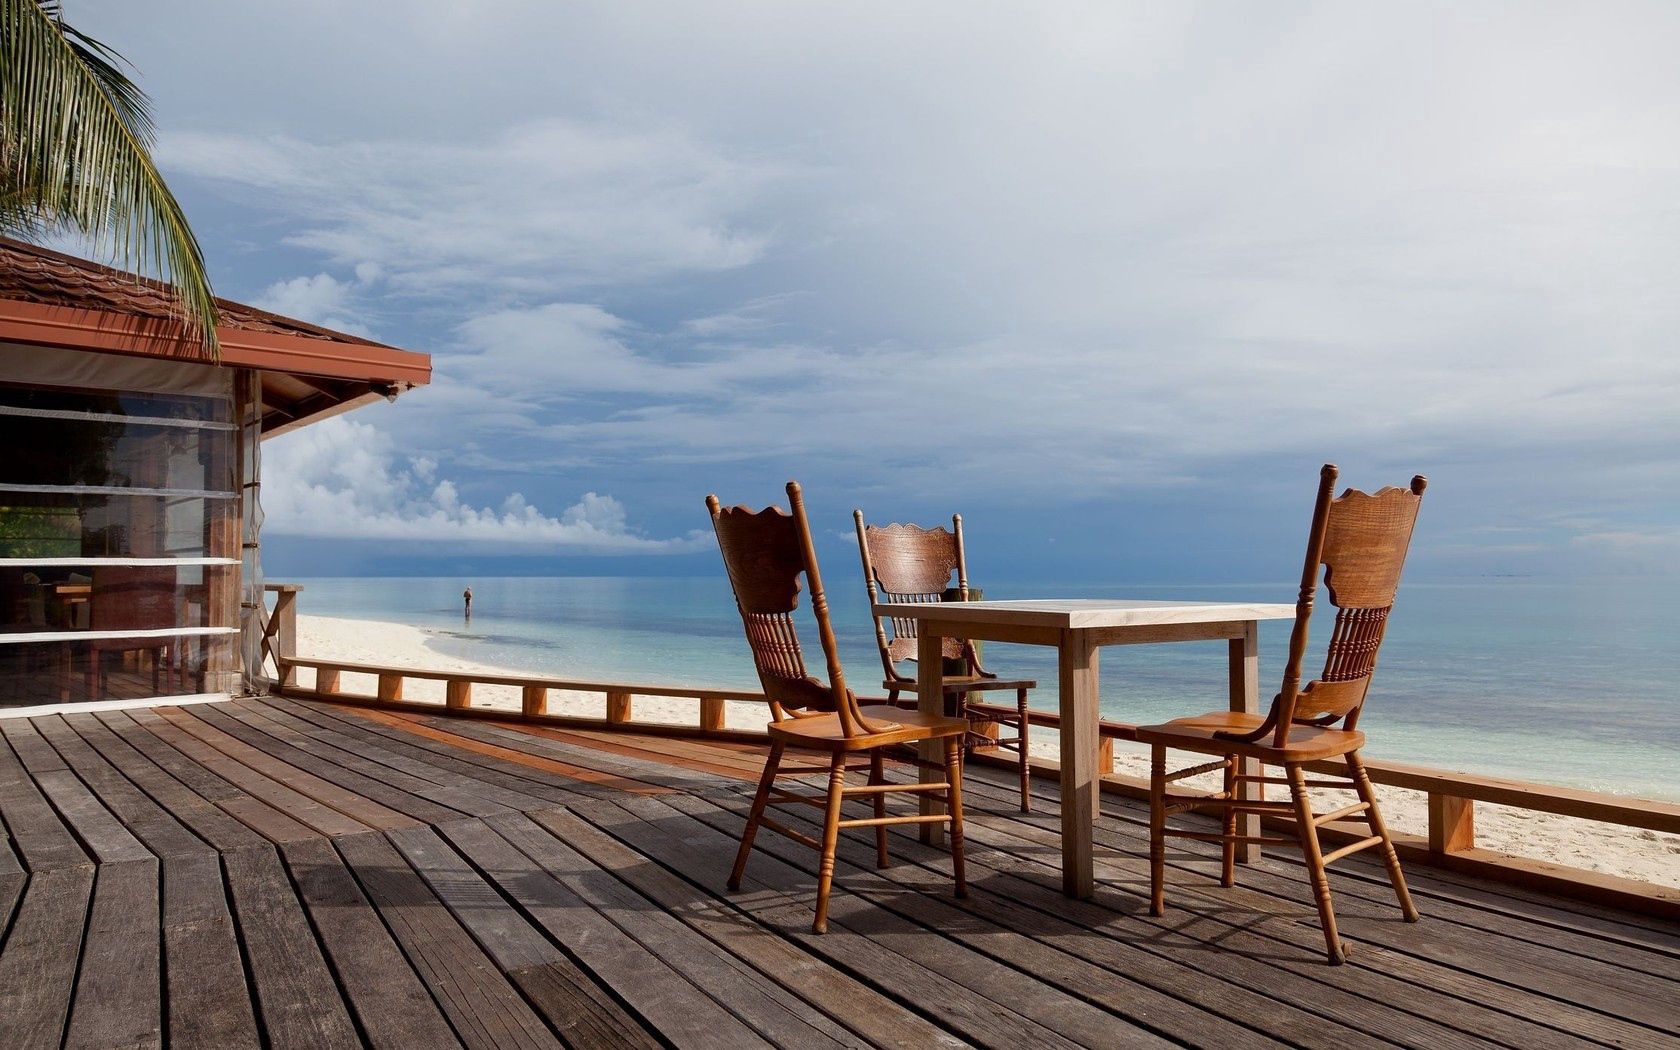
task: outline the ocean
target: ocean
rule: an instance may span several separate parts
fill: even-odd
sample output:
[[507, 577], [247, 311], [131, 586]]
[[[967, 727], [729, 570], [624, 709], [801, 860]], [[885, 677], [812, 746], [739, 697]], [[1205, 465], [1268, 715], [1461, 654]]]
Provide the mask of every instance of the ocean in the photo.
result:
[[[1658, 581], [1545, 582], [1523, 579], [1403, 583], [1361, 726], [1370, 738], [1366, 754], [1439, 767], [1680, 801], [1680, 618], [1671, 585]], [[560, 677], [755, 688], [757, 684], [726, 579], [578, 577], [286, 579], [304, 584], [301, 613], [407, 623], [435, 631], [434, 647], [450, 656]], [[1217, 708], [1224, 704], [1226, 667], [1224, 642], [1108, 648], [1100, 657], [1103, 716], [1142, 724]], [[1092, 597], [1293, 602], [1292, 585], [1039, 585], [986, 582], [986, 598]], [[863, 588], [829, 580], [830, 597], [849, 682], [861, 693], [878, 694], [881, 672]], [[985, 664], [1006, 676], [1037, 678], [1034, 707], [1056, 708], [1056, 667], [1052, 649], [986, 643]], [[1261, 700], [1265, 705], [1277, 689], [1287, 646], [1288, 620], [1261, 624]], [[814, 630], [803, 602], [800, 623], [809, 665], [821, 667]], [[469, 585], [475, 594], [471, 622], [462, 617], [460, 592]], [[1309, 674], [1323, 650], [1309, 652]]]

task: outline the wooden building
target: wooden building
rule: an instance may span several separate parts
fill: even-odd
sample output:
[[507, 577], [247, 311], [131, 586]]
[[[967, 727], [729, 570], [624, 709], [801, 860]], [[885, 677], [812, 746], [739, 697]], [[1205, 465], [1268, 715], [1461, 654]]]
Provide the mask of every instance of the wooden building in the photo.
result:
[[220, 362], [210, 362], [174, 319], [167, 287], [102, 265], [13, 240], [0, 239], [0, 708], [234, 692], [252, 686], [261, 646], [260, 440], [429, 382], [430, 358], [230, 302], [221, 302]]

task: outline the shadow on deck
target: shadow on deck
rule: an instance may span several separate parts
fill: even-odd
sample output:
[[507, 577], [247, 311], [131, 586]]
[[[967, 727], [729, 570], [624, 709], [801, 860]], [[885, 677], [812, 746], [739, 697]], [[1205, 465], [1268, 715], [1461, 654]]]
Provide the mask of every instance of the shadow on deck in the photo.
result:
[[198, 1046], [753, 1046], [1147, 1045], [1676, 1046], [1680, 1026], [1680, 925], [1414, 866], [1407, 871], [1425, 921], [1402, 924], [1380, 867], [1355, 858], [1331, 875], [1351, 964], [1328, 968], [1300, 865], [1280, 855], [1241, 869], [1235, 890], [1216, 886], [1217, 858], [1193, 844], [1170, 856], [1168, 915], [1149, 918], [1143, 809], [1106, 796], [1098, 833], [1098, 897], [1079, 903], [1061, 896], [1054, 785], [1031, 817], [1015, 812], [1012, 777], [977, 766], [967, 778], [970, 899], [952, 899], [947, 855], [895, 834], [893, 867], [877, 872], [867, 836], [844, 839], [827, 936], [810, 935], [815, 853], [779, 836], [763, 833], [740, 894], [722, 890], [762, 755], [755, 746], [566, 730], [269, 699], [0, 721], [0, 809], [7, 837], [0, 845], [0, 1046]]

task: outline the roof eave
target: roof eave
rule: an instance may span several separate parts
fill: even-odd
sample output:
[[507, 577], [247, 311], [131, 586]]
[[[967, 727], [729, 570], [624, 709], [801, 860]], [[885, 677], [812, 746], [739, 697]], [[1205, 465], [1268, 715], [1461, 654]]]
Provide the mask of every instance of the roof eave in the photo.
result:
[[[0, 298], [0, 341], [100, 352], [208, 363], [198, 352], [196, 344], [184, 336], [180, 323], [170, 320]], [[432, 375], [429, 355], [377, 345], [223, 327], [217, 329], [223, 365], [407, 386], [427, 385]]]

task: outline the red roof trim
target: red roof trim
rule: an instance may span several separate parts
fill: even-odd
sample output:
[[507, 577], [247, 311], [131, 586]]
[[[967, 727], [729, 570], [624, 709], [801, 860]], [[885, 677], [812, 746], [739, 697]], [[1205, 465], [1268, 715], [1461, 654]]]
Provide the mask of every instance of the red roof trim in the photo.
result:
[[[315, 336], [292, 335], [221, 326], [217, 330], [224, 365], [366, 381], [423, 385], [431, 378], [431, 356], [360, 341], [346, 342]], [[0, 299], [0, 340], [73, 349], [210, 363], [197, 352], [197, 344], [184, 338], [180, 323], [159, 318]]]

